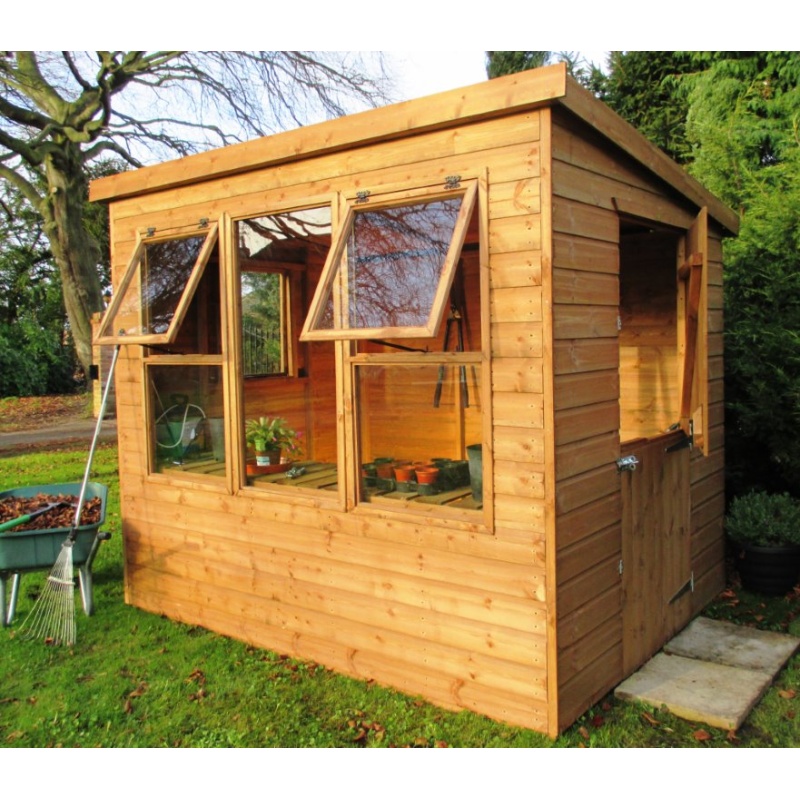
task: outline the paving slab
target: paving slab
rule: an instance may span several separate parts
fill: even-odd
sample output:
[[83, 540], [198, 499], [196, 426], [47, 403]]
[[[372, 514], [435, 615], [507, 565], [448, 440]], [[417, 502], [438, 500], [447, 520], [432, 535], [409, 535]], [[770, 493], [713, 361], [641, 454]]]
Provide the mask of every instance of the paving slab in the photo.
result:
[[752, 709], [772, 682], [772, 676], [760, 671], [727, 666], [679, 656], [668, 655], [661, 652], [617, 688], [614, 695], [620, 699], [645, 702], [657, 708], [664, 706], [672, 713], [685, 719], [725, 729], [738, 729]]
[[767, 632], [701, 617], [695, 620], [637, 672], [617, 687], [614, 695], [623, 700], [641, 701], [658, 708], [664, 706], [678, 717], [725, 729], [738, 729], [785, 664], [800, 647], [800, 639], [782, 634]]
[[757, 630], [728, 622], [699, 617], [662, 648], [665, 653], [708, 661], [729, 666], [764, 671], [773, 676], [779, 672], [800, 646], [800, 639], [780, 633]]

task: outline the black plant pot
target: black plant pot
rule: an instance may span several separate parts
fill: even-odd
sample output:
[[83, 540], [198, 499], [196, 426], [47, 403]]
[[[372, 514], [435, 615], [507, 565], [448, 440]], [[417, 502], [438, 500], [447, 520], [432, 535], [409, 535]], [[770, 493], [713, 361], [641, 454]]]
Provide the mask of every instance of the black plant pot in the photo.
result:
[[784, 594], [792, 589], [800, 579], [800, 546], [759, 546], [734, 543], [733, 550], [735, 563], [745, 589], [765, 594], [774, 595]]

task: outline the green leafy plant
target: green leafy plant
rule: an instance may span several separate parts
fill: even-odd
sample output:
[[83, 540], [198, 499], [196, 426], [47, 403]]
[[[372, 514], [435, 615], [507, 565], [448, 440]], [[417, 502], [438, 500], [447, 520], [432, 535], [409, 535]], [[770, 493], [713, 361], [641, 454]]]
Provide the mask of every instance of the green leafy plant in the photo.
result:
[[261, 417], [246, 420], [245, 433], [246, 441], [258, 452], [281, 449], [291, 455], [296, 455], [301, 452], [300, 439], [299, 433], [289, 426], [286, 420], [280, 417]]
[[758, 546], [781, 546], [800, 545], [800, 502], [787, 493], [774, 494], [764, 491], [754, 491], [735, 498], [732, 502], [725, 521], [726, 530], [731, 539], [738, 544], [748, 544]]

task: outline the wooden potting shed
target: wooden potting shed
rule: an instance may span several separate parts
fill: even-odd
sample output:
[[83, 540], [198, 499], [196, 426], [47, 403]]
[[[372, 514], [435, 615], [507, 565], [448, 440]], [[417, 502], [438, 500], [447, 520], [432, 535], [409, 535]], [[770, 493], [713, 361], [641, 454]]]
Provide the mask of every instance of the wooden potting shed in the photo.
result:
[[[109, 203], [115, 292], [96, 341], [121, 346], [116, 378], [126, 600], [139, 607], [403, 690], [449, 708], [466, 709], [555, 735], [658, 650], [724, 587], [721, 238], [737, 231], [737, 216], [555, 65], [94, 181], [90, 198]], [[302, 451], [268, 467], [256, 467], [245, 437], [246, 421], [264, 416], [282, 418], [301, 435]], [[433, 484], [422, 483], [427, 465], [437, 468]]]

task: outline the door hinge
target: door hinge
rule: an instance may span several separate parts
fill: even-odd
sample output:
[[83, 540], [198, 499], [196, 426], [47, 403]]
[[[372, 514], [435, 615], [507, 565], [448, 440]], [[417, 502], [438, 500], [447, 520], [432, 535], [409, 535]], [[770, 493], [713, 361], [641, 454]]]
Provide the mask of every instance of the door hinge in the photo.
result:
[[635, 455], [627, 455], [616, 460], [616, 464], [618, 473], [622, 473], [624, 471], [635, 471], [636, 467], [640, 463], [638, 459]]
[[620, 559], [618, 565], [618, 570], [620, 575], [622, 575], [624, 570], [624, 564], [623, 559]]

